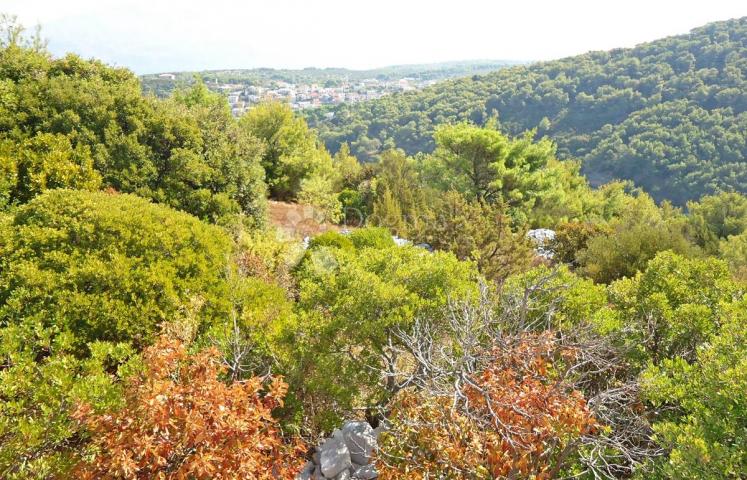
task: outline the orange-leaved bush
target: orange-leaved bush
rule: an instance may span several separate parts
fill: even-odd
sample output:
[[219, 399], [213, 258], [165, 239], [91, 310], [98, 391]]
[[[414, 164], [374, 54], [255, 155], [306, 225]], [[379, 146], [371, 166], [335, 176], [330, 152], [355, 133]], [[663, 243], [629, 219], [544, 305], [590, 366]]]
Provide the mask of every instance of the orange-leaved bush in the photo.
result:
[[257, 376], [245, 381], [223, 382], [220, 377], [224, 369], [216, 350], [210, 349], [191, 355], [180, 342], [161, 337], [158, 342], [143, 352], [144, 367], [142, 373], [132, 376], [125, 387], [125, 407], [115, 413], [95, 413], [89, 406], [81, 405], [75, 415], [91, 432], [91, 454], [75, 467], [75, 478], [88, 479], [292, 479], [296, 473], [303, 448], [299, 440], [285, 441], [272, 414], [273, 409], [282, 405], [288, 387], [280, 378], [265, 382]]
[[573, 457], [583, 436], [594, 434], [598, 426], [582, 395], [564, 382], [555, 366], [571, 363], [575, 353], [557, 346], [549, 334], [525, 336], [509, 345], [494, 348], [489, 352], [487, 364], [480, 372], [468, 379], [460, 389], [451, 396], [426, 392], [404, 392], [393, 403], [391, 428], [383, 437], [378, 462], [381, 479], [469, 478], [529, 478], [537, 480], [556, 478]]

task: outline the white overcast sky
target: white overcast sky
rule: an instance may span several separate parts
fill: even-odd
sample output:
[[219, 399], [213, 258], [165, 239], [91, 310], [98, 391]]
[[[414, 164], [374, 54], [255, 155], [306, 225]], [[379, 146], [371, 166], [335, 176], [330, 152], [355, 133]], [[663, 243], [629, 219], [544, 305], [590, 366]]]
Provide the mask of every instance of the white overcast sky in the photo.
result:
[[211, 69], [267, 67], [283, 68], [328, 67], [368, 68], [396, 64], [478, 59], [541, 60], [557, 58], [593, 50], [626, 47], [665, 36], [682, 33], [708, 22], [747, 16], [747, 0], [514, 0], [364, 0], [243, 0], [0, 0], [0, 12], [14, 14], [27, 26], [40, 24], [55, 56], [69, 51], [133, 69], [138, 73]]

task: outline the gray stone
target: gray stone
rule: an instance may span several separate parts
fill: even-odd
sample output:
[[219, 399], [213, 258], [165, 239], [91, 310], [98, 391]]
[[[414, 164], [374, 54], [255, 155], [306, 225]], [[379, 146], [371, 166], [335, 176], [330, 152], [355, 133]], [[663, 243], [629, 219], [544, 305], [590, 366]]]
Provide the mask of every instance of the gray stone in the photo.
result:
[[311, 480], [316, 467], [313, 462], [307, 462], [304, 466], [302, 470], [300, 471], [296, 477], [296, 480]]
[[546, 244], [554, 239], [556, 234], [553, 230], [543, 228], [537, 229], [529, 230], [526, 235], [531, 239], [537, 243], [542, 245]]
[[401, 247], [406, 246], [411, 244], [412, 242], [406, 239], [398, 237], [399, 236], [392, 236], [392, 239], [397, 246]]
[[430, 244], [426, 243], [418, 243], [420, 244], [416, 244], [415, 247], [421, 248], [426, 250], [430, 252], [433, 252], [434, 250], [432, 246]]
[[317, 465], [315, 468], [313, 476], [313, 480], [325, 480], [325, 476], [322, 474], [320, 466]]
[[554, 254], [551, 248], [551, 244], [555, 237], [555, 231], [543, 228], [539, 229], [529, 230], [526, 235], [535, 243], [535, 251], [538, 256], [548, 259], [552, 259]]
[[342, 435], [350, 453], [351, 460], [357, 464], [361, 465], [365, 465], [369, 463], [371, 459], [373, 451], [376, 447], [377, 443], [373, 428], [366, 421], [347, 421], [342, 428]]
[[335, 477], [335, 480], [351, 480], [351, 474], [349, 469], [348, 469], [341, 472]]
[[378, 473], [373, 465], [365, 465], [357, 468], [353, 471], [352, 478], [356, 480], [372, 480], [378, 478]]
[[333, 478], [343, 471], [351, 467], [351, 455], [342, 434], [339, 430], [335, 430], [332, 436], [325, 441], [319, 448], [321, 473], [328, 478]]

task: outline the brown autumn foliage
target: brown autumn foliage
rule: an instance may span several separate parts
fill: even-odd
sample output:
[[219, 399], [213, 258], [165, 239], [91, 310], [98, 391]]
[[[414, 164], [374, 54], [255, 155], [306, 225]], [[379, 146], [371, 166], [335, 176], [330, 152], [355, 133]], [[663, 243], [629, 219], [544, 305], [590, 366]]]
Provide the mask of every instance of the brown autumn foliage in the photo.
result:
[[563, 363], [563, 357], [574, 353], [559, 350], [548, 335], [528, 335], [510, 347], [495, 348], [490, 354], [491, 362], [453, 396], [428, 395], [424, 392], [405, 392], [395, 401], [392, 416], [392, 428], [384, 435], [379, 460], [380, 479], [384, 480], [442, 478], [486, 479], [491, 478], [529, 478], [537, 480], [556, 478], [577, 450], [582, 436], [594, 433], [598, 426], [581, 394], [568, 386], [556, 374], [553, 363]]
[[124, 408], [114, 413], [95, 414], [87, 405], [80, 406], [75, 415], [91, 432], [93, 457], [80, 462], [74, 470], [74, 479], [292, 479], [296, 473], [303, 448], [299, 441], [285, 442], [271, 411], [282, 404], [288, 386], [278, 377], [266, 382], [257, 377], [230, 383], [223, 382], [220, 377], [224, 370], [216, 350], [212, 349], [191, 355], [180, 342], [163, 337], [157, 343], [144, 351], [144, 371], [129, 381], [126, 388]]

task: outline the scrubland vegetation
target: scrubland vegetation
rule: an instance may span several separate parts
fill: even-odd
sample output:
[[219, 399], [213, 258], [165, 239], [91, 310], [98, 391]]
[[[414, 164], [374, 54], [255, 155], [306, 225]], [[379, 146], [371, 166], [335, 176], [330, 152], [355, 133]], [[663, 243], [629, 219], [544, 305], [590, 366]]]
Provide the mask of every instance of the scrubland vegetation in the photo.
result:
[[[592, 188], [571, 153], [619, 173], [632, 166], [656, 185], [663, 168], [681, 171], [677, 155], [666, 167], [618, 160], [599, 151], [606, 143], [638, 144], [619, 130], [648, 125], [632, 120], [551, 140], [543, 131], [556, 132], [578, 112], [558, 88], [559, 105], [548, 108], [544, 94], [521, 121], [502, 106], [529, 100], [508, 90], [496, 99], [501, 121], [463, 118], [431, 127], [414, 119], [429, 147], [419, 150], [418, 143], [387, 145], [361, 159], [361, 138], [331, 155], [316, 131], [282, 104], [266, 103], [235, 120], [224, 101], [198, 83], [163, 100], [143, 95], [133, 73], [72, 55], [53, 59], [40, 40], [3, 16], [0, 45], [0, 478], [79, 478], [174, 479], [294, 478], [318, 441], [348, 418], [362, 418], [385, 427], [374, 455], [379, 478], [536, 478], [741, 479], [747, 474], [747, 199], [738, 169], [746, 166], [744, 156], [697, 157], [698, 163], [734, 165], [735, 175], [674, 175], [650, 196], [646, 183], [617, 180]], [[608, 122], [602, 103], [642, 107], [640, 115], [671, 107], [684, 116], [676, 124], [695, 126], [705, 114], [676, 95], [679, 80], [701, 78], [704, 102], [729, 102], [707, 114], [729, 116], [696, 134], [717, 143], [712, 129], [733, 130], [744, 114], [735, 99], [744, 94], [744, 19], [705, 27], [689, 37], [666, 40], [638, 50], [587, 55], [586, 62], [560, 61], [569, 68], [591, 69], [602, 58], [596, 83], [616, 78], [624, 94], [611, 90], [595, 102], [576, 95], [573, 105], [587, 102], [586, 119]], [[327, 231], [307, 241], [280, 234], [266, 216], [267, 199], [311, 205], [323, 221], [343, 224], [350, 232]], [[517, 71], [501, 70], [494, 78], [541, 77], [526, 92], [584, 83], [552, 62]], [[557, 232], [541, 256], [526, 231], [548, 228]], [[685, 51], [704, 48], [720, 67], [704, 80], [701, 61]], [[715, 92], [706, 86], [730, 71], [736, 85]], [[460, 88], [480, 81], [466, 80], [437, 88]], [[689, 158], [697, 139], [676, 152]], [[418, 96], [392, 97], [385, 102], [414, 101]], [[540, 120], [557, 115], [548, 131]], [[539, 131], [516, 131], [539, 123]]]

